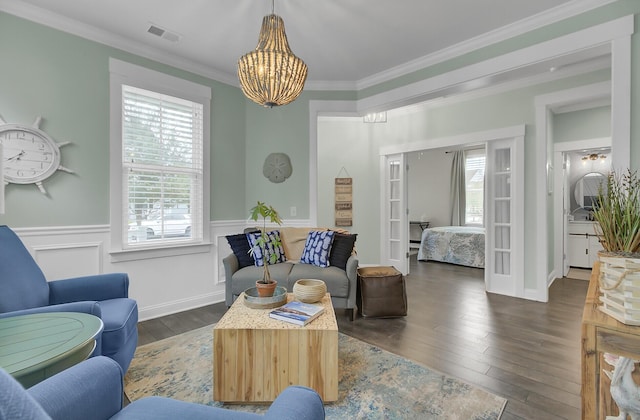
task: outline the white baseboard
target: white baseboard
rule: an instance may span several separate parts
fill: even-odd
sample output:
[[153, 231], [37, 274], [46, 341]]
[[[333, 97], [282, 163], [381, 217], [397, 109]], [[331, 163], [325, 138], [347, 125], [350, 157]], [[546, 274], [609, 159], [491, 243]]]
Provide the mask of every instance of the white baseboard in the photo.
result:
[[187, 299], [172, 301], [157, 305], [147, 306], [139, 310], [139, 321], [143, 321], [155, 318], [189, 310], [216, 303], [224, 301], [225, 299], [224, 291], [221, 291], [205, 295], [198, 296]]

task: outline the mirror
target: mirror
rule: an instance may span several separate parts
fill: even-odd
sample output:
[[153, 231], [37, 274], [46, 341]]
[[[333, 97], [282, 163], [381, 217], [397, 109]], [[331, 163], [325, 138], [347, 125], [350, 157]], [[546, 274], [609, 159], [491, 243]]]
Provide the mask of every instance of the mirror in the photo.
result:
[[607, 178], [604, 174], [597, 172], [592, 172], [586, 174], [576, 182], [574, 193], [575, 199], [579, 207], [591, 210], [595, 204], [595, 201], [601, 189], [603, 193], [606, 193], [606, 184]]

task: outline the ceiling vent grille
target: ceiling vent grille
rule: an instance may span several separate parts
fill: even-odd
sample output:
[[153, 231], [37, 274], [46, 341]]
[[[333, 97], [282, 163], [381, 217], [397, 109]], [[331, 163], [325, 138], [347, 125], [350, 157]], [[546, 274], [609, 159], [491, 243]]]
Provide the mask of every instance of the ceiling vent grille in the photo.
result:
[[154, 24], [150, 24], [150, 25], [147, 31], [149, 33], [171, 42], [176, 43], [180, 41], [181, 37], [179, 34], [175, 33], [160, 27]]

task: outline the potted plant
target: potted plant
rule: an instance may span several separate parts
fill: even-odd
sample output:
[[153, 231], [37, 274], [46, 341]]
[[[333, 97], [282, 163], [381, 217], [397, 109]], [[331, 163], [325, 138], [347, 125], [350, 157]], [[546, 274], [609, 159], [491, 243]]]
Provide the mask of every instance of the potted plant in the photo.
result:
[[276, 263], [277, 257], [276, 253], [270, 253], [267, 259], [266, 246], [267, 242], [271, 241], [273, 246], [278, 247], [281, 245], [279, 238], [271, 238], [267, 235], [266, 224], [268, 219], [270, 223], [281, 225], [282, 221], [278, 213], [273, 207], [266, 204], [258, 200], [257, 205], [250, 210], [250, 219], [257, 221], [262, 217], [262, 227], [259, 227], [260, 235], [257, 239], [255, 244], [250, 251], [254, 256], [258, 247], [262, 256], [264, 270], [262, 279], [256, 282], [256, 287], [260, 296], [267, 297], [273, 295], [277, 282], [272, 279], [267, 265]]
[[599, 191], [593, 211], [593, 218], [597, 223], [595, 227], [601, 243], [606, 252], [629, 256], [636, 256], [640, 251], [640, 182], [635, 171], [628, 170], [623, 174], [619, 174], [613, 171], [608, 175], [606, 185], [600, 186]]
[[614, 171], [608, 175], [606, 184], [600, 186], [593, 211], [593, 218], [596, 222], [595, 229], [604, 250], [599, 252], [600, 267], [599, 286], [602, 293], [600, 300], [600, 310], [623, 323], [633, 325], [640, 325], [640, 306], [630, 294], [626, 292], [632, 284], [640, 280], [640, 181], [637, 176], [637, 172], [629, 170], [621, 174]]

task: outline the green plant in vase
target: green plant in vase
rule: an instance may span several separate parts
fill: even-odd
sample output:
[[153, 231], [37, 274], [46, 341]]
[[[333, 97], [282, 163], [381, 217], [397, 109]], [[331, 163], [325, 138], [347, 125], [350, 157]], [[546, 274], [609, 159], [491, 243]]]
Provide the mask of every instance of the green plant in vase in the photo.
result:
[[599, 191], [593, 211], [593, 219], [598, 222], [595, 226], [596, 232], [605, 251], [625, 256], [631, 256], [640, 252], [640, 181], [637, 176], [637, 172], [628, 169], [625, 173], [619, 174], [614, 171], [608, 174], [606, 185], [600, 186]]
[[599, 251], [600, 270], [598, 280], [600, 295], [599, 309], [620, 322], [632, 325], [640, 325], [640, 308], [637, 308], [634, 296], [624, 292], [631, 286], [640, 281], [640, 184], [635, 171], [627, 170], [623, 175], [613, 172], [608, 175], [606, 185], [601, 187], [593, 211], [593, 219], [597, 222], [595, 230], [605, 251]]
[[271, 223], [281, 225], [282, 221], [277, 211], [273, 207], [266, 204], [258, 200], [257, 205], [250, 210], [250, 220], [257, 221], [262, 218], [262, 226], [259, 228], [260, 234], [250, 251], [253, 256], [256, 252], [256, 246], [260, 250], [263, 262], [263, 278], [255, 283], [260, 296], [272, 296], [276, 286], [277, 282], [272, 279], [269, 270], [268, 265], [276, 262], [278, 256], [274, 253], [268, 253], [267, 259], [267, 243], [270, 242], [275, 247], [280, 247], [281, 243], [278, 237], [269, 237], [267, 234], [267, 220]]

